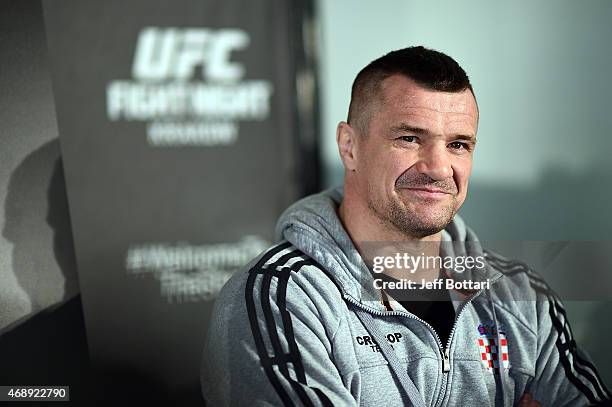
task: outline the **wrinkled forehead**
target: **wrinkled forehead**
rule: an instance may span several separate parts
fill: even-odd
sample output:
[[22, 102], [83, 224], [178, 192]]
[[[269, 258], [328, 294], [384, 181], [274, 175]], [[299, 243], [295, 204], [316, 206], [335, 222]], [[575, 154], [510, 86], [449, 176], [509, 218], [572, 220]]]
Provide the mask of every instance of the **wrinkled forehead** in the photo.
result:
[[380, 93], [381, 101], [385, 109], [390, 109], [404, 111], [420, 111], [433, 113], [465, 115], [476, 121], [478, 117], [478, 110], [474, 96], [470, 90], [466, 89], [460, 92], [445, 92], [426, 89], [409, 78], [399, 75], [392, 75], [381, 82]]

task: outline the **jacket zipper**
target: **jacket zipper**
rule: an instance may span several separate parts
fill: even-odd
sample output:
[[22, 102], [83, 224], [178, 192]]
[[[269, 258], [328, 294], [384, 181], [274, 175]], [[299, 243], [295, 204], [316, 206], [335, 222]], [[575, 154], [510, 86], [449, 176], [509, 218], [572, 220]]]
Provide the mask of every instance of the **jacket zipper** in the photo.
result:
[[442, 364], [443, 368], [442, 369], [443, 373], [448, 373], [450, 370], [450, 363], [449, 352], [448, 348], [446, 349], [445, 349], [443, 353]]
[[[450, 370], [450, 347], [460, 316], [469, 303], [475, 298], [485, 291], [485, 289], [481, 289], [474, 293], [463, 301], [458, 310], [445, 347], [444, 347], [438, 334], [430, 324], [415, 315], [402, 311], [379, 311], [366, 306], [349, 296], [344, 296], [344, 299], [356, 306], [357, 306], [369, 312], [374, 315], [383, 316], [401, 316], [414, 319], [426, 325], [434, 335], [441, 355], [442, 363], [442, 372], [447, 374]], [[503, 276], [499, 276], [490, 282], [491, 286]], [[435, 404], [438, 405], [439, 397]], [[444, 394], [446, 389], [444, 389]]]

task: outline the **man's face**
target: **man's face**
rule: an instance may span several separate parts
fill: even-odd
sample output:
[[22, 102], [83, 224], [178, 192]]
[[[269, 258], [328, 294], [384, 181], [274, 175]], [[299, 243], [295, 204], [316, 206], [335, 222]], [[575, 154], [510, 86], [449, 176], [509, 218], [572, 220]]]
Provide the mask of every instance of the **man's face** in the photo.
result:
[[382, 222], [408, 236], [420, 238], [437, 233], [447, 226], [466, 198], [469, 176], [471, 172], [473, 150], [475, 146], [478, 116], [475, 99], [469, 90], [453, 93], [426, 90], [404, 76], [394, 75], [382, 81], [380, 101], [374, 101], [372, 114], [366, 134], [356, 138], [356, 167], [354, 175], [361, 196], [367, 200], [367, 206]]

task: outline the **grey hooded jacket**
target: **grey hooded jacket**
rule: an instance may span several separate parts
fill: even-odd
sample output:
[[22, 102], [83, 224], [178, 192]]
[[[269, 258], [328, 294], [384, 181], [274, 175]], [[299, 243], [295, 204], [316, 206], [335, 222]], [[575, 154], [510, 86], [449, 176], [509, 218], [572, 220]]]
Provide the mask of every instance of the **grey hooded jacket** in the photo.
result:
[[[281, 241], [227, 281], [216, 302], [209, 328], [201, 372], [203, 395], [209, 406], [278, 406], [282, 405], [331, 406], [398, 406], [415, 405], [440, 406], [513, 406], [526, 391], [544, 406], [579, 406], [608, 403], [610, 395], [588, 356], [577, 348], [562, 305], [537, 274], [524, 265], [480, 249], [475, 236], [457, 215], [444, 232], [443, 240], [453, 240], [461, 251], [485, 255], [486, 265], [482, 276], [491, 282], [490, 289], [477, 291], [463, 298], [451, 295], [456, 311], [456, 318], [448, 343], [443, 345], [432, 327], [394, 302], [392, 309], [380, 302], [381, 293], [372, 286], [372, 276], [338, 219], [336, 211], [342, 197], [342, 190], [330, 190], [301, 200], [288, 209], [280, 219], [277, 228]], [[391, 347], [394, 359], [414, 384], [421, 400], [410, 398], [379, 345], [385, 339]], [[359, 314], [365, 312], [372, 316], [376, 336], [365, 326]]]

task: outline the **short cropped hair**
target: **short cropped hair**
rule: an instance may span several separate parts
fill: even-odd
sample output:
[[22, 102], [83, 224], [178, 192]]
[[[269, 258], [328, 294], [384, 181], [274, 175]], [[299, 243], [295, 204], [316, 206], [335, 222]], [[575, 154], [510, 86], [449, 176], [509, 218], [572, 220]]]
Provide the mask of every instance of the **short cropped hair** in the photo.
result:
[[369, 123], [373, 113], [373, 99], [380, 98], [380, 90], [383, 80], [393, 75], [399, 74], [409, 78], [425, 89], [446, 92], [461, 92], [468, 89], [474, 94], [472, 86], [466, 73], [454, 59], [443, 53], [420, 46], [415, 46], [393, 51], [371, 62], [359, 72], [354, 81], [352, 87], [351, 98], [347, 122], [358, 129], [363, 135], [367, 134]]

